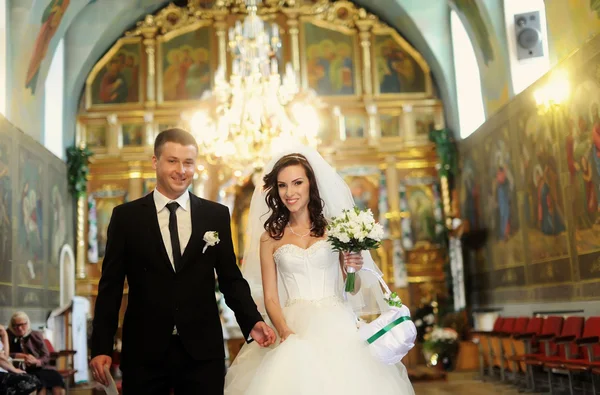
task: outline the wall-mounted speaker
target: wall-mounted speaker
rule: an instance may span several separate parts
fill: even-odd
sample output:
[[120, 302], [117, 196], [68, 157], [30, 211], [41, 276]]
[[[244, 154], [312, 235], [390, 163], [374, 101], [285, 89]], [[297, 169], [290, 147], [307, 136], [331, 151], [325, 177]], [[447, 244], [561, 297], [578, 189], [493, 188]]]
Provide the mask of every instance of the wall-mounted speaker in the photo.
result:
[[517, 56], [519, 60], [540, 57], [544, 56], [543, 45], [543, 37], [541, 32], [540, 15], [538, 11], [530, 12], [514, 15], [516, 40], [517, 46]]

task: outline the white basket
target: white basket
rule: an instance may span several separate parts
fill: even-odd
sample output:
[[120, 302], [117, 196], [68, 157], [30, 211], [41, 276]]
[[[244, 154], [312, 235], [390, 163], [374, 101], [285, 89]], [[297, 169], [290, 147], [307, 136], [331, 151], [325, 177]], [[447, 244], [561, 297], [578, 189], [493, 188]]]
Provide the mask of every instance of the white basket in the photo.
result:
[[[376, 357], [382, 362], [390, 365], [398, 363], [414, 346], [417, 334], [416, 328], [410, 317], [410, 311], [406, 306], [402, 305], [401, 307], [390, 306], [389, 310], [384, 312], [375, 320], [367, 324], [363, 324], [359, 329], [359, 333], [362, 339], [368, 343], [371, 350]], [[377, 273], [371, 270], [363, 268], [376, 276], [387, 295], [391, 295], [391, 291], [381, 276]]]

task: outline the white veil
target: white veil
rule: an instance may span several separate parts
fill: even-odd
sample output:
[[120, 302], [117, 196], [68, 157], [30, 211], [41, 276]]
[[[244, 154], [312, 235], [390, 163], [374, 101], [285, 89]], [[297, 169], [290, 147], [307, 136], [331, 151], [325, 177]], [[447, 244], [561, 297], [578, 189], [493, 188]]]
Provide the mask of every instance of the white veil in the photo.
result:
[[[255, 188], [250, 205], [242, 269], [242, 273], [250, 286], [254, 300], [261, 314], [266, 317], [264, 301], [260, 260], [260, 236], [265, 232], [264, 223], [269, 215], [269, 209], [265, 201], [265, 194], [263, 190], [263, 177], [273, 169], [275, 163], [283, 156], [294, 153], [302, 154], [308, 161], [314, 171], [320, 195], [324, 203], [323, 211], [324, 217], [328, 220], [335, 216], [341, 215], [343, 209], [351, 209], [354, 205], [354, 201], [348, 186], [338, 174], [323, 158], [316, 150], [299, 143], [286, 144], [285, 148], [274, 154], [259, 177], [255, 178]], [[360, 290], [354, 295], [346, 294], [346, 299], [357, 315], [376, 314], [388, 310], [378, 278], [369, 272], [374, 272], [380, 276], [382, 275], [368, 251], [363, 251], [363, 269], [357, 273], [361, 280]], [[286, 298], [283, 285], [278, 285], [281, 306], [285, 306]]]

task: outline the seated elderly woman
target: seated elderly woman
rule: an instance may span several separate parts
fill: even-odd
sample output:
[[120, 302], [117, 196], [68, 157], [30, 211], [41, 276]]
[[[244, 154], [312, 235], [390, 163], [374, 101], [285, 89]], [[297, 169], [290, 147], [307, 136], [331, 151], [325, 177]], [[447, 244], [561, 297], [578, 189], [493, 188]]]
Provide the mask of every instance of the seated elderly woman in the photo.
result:
[[11, 318], [8, 330], [10, 352], [11, 358], [20, 358], [24, 359], [26, 372], [36, 377], [41, 381], [42, 389], [38, 394], [46, 394], [46, 390], [51, 390], [52, 395], [63, 395], [65, 386], [63, 378], [53, 367], [49, 365], [50, 354], [44, 342], [43, 335], [37, 331], [32, 331], [29, 317], [23, 312], [16, 312]]
[[28, 374], [25, 371], [15, 368], [9, 359], [8, 340], [8, 336], [4, 327], [0, 324], [0, 394], [21, 395], [28, 395], [35, 394], [38, 389], [41, 389], [41, 383], [36, 377]]

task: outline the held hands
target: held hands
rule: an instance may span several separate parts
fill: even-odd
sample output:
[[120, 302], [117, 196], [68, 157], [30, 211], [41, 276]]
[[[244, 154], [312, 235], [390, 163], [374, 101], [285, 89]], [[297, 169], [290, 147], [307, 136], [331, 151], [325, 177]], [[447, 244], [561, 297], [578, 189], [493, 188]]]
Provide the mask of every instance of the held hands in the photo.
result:
[[355, 273], [361, 270], [363, 266], [363, 258], [361, 254], [357, 253], [353, 253], [343, 252], [344, 266], [345, 264], [346, 270], [349, 268], [353, 268]]
[[109, 386], [109, 381], [105, 374], [104, 366], [110, 368], [112, 364], [112, 358], [106, 355], [98, 355], [91, 360], [90, 365], [91, 370], [93, 378], [98, 382], [105, 386]]
[[284, 329], [286, 330], [281, 331], [280, 335], [281, 341], [282, 344], [290, 335], [295, 334], [293, 331], [288, 328]]
[[275, 343], [276, 337], [273, 329], [269, 326], [263, 321], [260, 321], [255, 324], [249, 335], [262, 347], [267, 347]]

